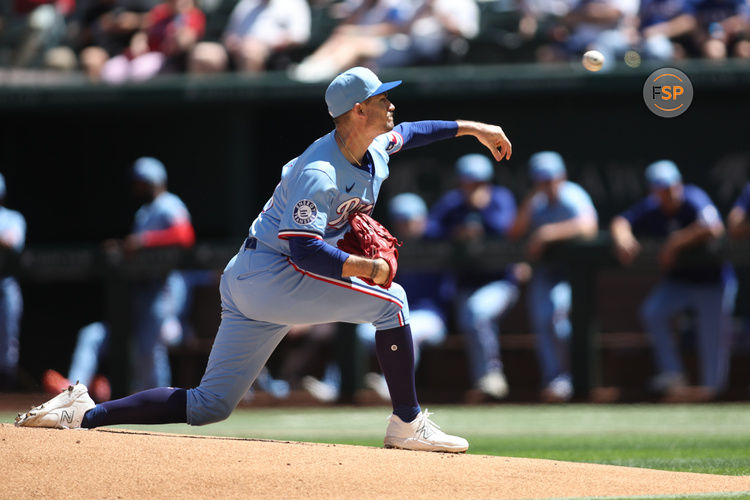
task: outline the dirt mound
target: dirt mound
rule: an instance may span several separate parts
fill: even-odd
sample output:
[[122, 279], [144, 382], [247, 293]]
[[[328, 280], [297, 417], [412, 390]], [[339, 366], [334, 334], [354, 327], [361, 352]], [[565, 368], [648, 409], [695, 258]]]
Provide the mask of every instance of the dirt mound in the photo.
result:
[[262, 497], [269, 498], [416, 498], [530, 498], [646, 495], [750, 491], [750, 477], [733, 477], [529, 459], [413, 452], [354, 446], [174, 435], [113, 430], [77, 431], [19, 428], [3, 423], [0, 427], [1, 448], [6, 461], [1, 482], [2, 498], [36, 497], [157, 498], [193, 497], [234, 498]]

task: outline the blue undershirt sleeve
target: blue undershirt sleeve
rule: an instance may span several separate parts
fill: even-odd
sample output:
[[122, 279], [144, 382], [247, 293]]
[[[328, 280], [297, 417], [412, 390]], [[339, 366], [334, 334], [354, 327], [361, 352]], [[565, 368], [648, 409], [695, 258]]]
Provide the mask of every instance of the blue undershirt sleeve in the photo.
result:
[[341, 279], [342, 269], [344, 263], [350, 255], [318, 238], [310, 237], [290, 237], [288, 239], [291, 257], [292, 261], [303, 270], [316, 274], [337, 279]]
[[402, 150], [423, 146], [438, 141], [455, 137], [458, 131], [458, 125], [456, 121], [424, 120], [426, 121], [408, 122], [404, 122], [394, 127], [394, 131], [401, 135], [403, 139]]

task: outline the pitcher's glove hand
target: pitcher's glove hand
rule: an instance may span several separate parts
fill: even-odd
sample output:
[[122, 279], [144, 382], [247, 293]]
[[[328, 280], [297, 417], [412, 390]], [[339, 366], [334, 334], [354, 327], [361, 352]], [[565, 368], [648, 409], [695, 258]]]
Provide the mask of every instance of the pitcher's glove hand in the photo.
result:
[[[390, 287], [397, 271], [398, 247], [402, 244], [383, 226], [371, 217], [363, 212], [352, 212], [348, 218], [351, 228], [337, 243], [338, 248], [348, 253], [362, 256], [372, 259], [382, 258], [388, 263], [390, 270], [387, 281], [379, 285], [386, 290]], [[370, 278], [360, 277], [369, 284], [376, 285]]]

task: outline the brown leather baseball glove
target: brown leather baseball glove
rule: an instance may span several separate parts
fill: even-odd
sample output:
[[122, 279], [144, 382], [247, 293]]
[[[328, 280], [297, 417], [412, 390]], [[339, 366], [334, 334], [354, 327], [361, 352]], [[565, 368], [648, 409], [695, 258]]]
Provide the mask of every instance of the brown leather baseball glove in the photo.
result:
[[[337, 243], [338, 248], [348, 253], [363, 256], [371, 259], [382, 258], [389, 264], [390, 272], [387, 282], [378, 286], [386, 289], [390, 287], [397, 271], [398, 247], [402, 244], [383, 226], [371, 217], [363, 212], [352, 212], [348, 218], [351, 228]], [[370, 278], [360, 277], [366, 282], [372, 285], [376, 284]]]

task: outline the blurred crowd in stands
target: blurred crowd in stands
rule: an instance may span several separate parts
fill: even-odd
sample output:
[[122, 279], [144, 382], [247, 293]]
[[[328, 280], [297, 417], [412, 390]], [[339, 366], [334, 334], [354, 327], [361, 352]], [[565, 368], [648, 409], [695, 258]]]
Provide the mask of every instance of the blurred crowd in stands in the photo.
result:
[[558, 62], [576, 60], [589, 48], [603, 52], [607, 68], [619, 63], [636, 66], [644, 60], [656, 60], [750, 58], [750, 17], [745, 0], [8, 0], [0, 3], [0, 68], [30, 68], [75, 72], [95, 81], [114, 83], [148, 80], [157, 74], [284, 71], [299, 81], [324, 81], [346, 68], [358, 64], [380, 69], [387, 67], [453, 63]]

